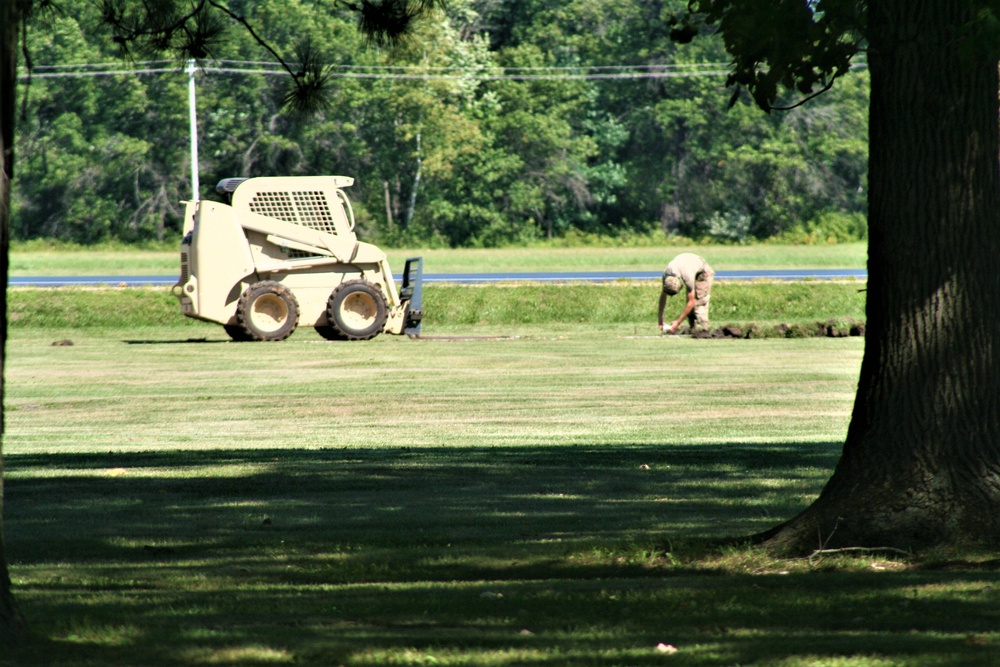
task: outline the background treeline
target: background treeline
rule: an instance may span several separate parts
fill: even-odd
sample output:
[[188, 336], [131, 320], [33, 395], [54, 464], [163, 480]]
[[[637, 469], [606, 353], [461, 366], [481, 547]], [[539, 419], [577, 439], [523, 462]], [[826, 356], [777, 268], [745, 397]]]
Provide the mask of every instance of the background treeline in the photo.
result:
[[[727, 109], [732, 92], [724, 87], [726, 56], [719, 40], [702, 39], [680, 47], [669, 40], [668, 14], [687, 3], [670, 0], [451, 0], [447, 12], [422, 23], [412, 39], [391, 51], [375, 49], [356, 32], [355, 16], [331, 0], [233, 0], [232, 9], [243, 13], [273, 47], [292, 61], [304, 36], [333, 66], [329, 106], [308, 120], [282, 113], [279, 102], [287, 77], [250, 73], [274, 58], [236, 26], [203, 66], [242, 71], [202, 71], [197, 76], [201, 198], [215, 198], [214, 183], [227, 176], [341, 174], [357, 178], [351, 192], [364, 238], [390, 246], [501, 246], [548, 238], [585, 240], [608, 235], [621, 242], [672, 236], [740, 242], [772, 238], [794, 243], [865, 238], [868, 74], [854, 71], [824, 96], [792, 111], [763, 114], [743, 98]], [[135, 63], [130, 73], [106, 74], [124, 69], [107, 36], [93, 27], [97, 2], [64, 0], [62, 12], [30, 27], [27, 44], [37, 74], [18, 87], [25, 114], [19, 121], [12, 238], [51, 238], [87, 244], [115, 240], [131, 243], [176, 238], [184, 199], [190, 198], [188, 79], [181, 63]], [[52, 70], [46, 66], [96, 65]]]

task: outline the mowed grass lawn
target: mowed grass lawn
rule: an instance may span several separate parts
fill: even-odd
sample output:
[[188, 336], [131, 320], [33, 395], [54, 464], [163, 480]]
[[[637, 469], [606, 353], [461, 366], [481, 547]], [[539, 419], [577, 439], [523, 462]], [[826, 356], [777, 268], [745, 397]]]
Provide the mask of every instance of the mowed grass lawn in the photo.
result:
[[836, 554], [778, 562], [750, 549], [713, 548], [710, 540], [762, 530], [798, 511], [818, 493], [837, 459], [851, 408], [863, 346], [862, 338], [707, 340], [655, 336], [631, 323], [452, 326], [449, 338], [421, 340], [384, 336], [363, 344], [328, 343], [306, 328], [277, 344], [230, 344], [220, 328], [206, 325], [106, 328], [15, 327], [10, 330], [6, 392], [6, 534], [16, 593], [35, 633], [27, 646], [0, 658], [3, 665], [839, 665], [990, 665], [1000, 660], [1000, 579], [987, 554], [936, 554], [932, 559]]

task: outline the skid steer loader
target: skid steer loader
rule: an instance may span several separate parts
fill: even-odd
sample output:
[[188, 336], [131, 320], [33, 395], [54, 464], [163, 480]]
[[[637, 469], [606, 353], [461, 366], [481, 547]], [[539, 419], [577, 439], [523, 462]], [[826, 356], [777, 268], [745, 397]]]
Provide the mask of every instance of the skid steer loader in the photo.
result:
[[228, 178], [219, 182], [216, 189], [227, 201], [186, 201], [181, 257], [181, 276], [172, 290], [186, 316], [220, 324], [234, 341], [271, 341], [287, 339], [298, 326], [311, 326], [328, 340], [366, 340], [383, 333], [419, 335], [422, 315], [422, 258], [408, 258], [398, 291], [384, 252], [375, 246], [358, 241], [354, 229], [353, 209], [343, 189], [352, 185], [355, 179], [343, 176]]

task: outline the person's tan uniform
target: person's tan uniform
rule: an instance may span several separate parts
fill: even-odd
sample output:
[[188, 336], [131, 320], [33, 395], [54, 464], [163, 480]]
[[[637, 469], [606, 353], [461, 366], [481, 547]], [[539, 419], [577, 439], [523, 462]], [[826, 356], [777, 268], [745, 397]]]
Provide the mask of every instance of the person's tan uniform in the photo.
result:
[[[667, 266], [663, 275], [663, 288], [660, 295], [658, 311], [658, 324], [662, 331], [674, 333], [686, 317], [692, 330], [707, 330], [709, 326], [709, 307], [711, 287], [714, 277], [714, 271], [704, 258], [692, 253], [683, 253], [676, 256]], [[667, 328], [664, 323], [663, 316], [667, 297], [678, 293], [683, 286], [687, 291], [687, 300], [681, 315]]]

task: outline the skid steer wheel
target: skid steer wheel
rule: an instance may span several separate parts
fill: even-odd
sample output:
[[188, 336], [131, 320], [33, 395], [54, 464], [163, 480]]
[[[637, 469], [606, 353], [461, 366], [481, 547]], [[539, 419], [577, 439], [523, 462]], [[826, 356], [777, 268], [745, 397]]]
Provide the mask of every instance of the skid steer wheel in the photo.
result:
[[282, 340], [290, 336], [297, 326], [299, 317], [299, 307], [294, 295], [283, 285], [274, 281], [262, 281], [252, 285], [243, 292], [237, 304], [236, 317], [238, 327], [250, 340], [263, 341], [273, 341]]
[[344, 282], [334, 289], [328, 301], [327, 314], [329, 332], [332, 336], [320, 331], [325, 338], [347, 340], [368, 340], [381, 333], [386, 323], [388, 310], [385, 298], [380, 288], [374, 284], [362, 279], [357, 279]]

